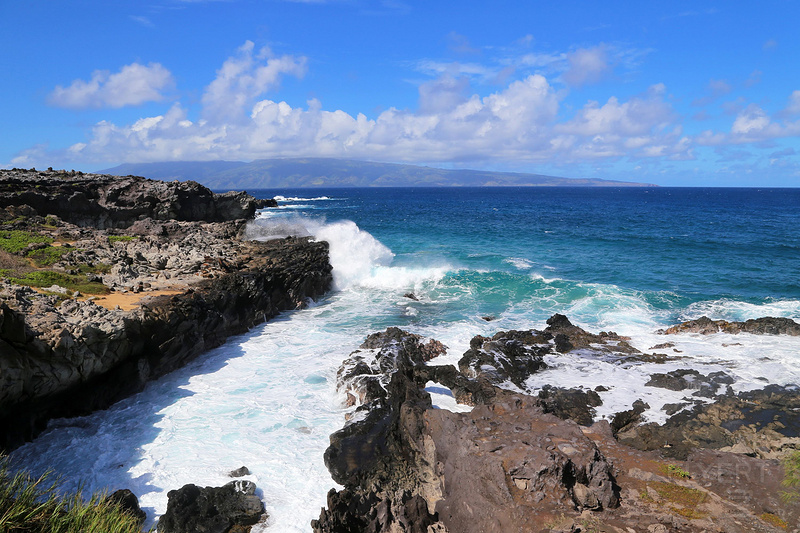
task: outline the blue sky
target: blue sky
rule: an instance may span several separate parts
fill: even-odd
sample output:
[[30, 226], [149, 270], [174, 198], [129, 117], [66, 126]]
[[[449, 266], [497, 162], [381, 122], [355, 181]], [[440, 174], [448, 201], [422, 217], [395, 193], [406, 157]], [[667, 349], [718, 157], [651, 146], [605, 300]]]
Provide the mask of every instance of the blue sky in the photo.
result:
[[475, 2], [331, 0], [286, 1], [247, 0], [33, 1], [0, 3], [0, 39], [3, 79], [0, 89], [0, 166], [96, 170], [127, 162], [319, 156], [624, 180], [671, 185], [740, 186], [799, 186], [800, 182], [800, 5], [797, 1], [639, 2]]

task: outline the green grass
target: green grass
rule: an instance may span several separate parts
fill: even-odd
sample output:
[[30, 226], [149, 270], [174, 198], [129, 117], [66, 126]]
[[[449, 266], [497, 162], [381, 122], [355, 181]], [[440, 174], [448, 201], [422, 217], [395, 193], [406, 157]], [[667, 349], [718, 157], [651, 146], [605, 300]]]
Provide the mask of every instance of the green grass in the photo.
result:
[[117, 242], [128, 242], [133, 240], [137, 237], [126, 235], [109, 235], [108, 238], [109, 243], [113, 244]]
[[31, 244], [40, 243], [44, 243], [49, 244], [53, 242], [52, 238], [35, 233], [21, 230], [4, 230], [0, 232], [0, 249], [10, 253], [17, 253], [21, 251]]
[[682, 479], [691, 479], [691, 474], [687, 471], [673, 464], [666, 464], [661, 467], [662, 472], [670, 477]]
[[0, 457], [0, 531], [10, 533], [140, 533], [141, 529], [136, 519], [100, 493], [94, 494], [85, 502], [81, 492], [64, 495], [59, 491], [59, 482], [48, 473], [36, 478], [25, 472], [13, 473], [9, 471], [7, 457]]
[[11, 282], [23, 285], [34, 287], [44, 288], [56, 285], [63, 287], [71, 291], [79, 291], [86, 294], [107, 294], [109, 291], [108, 287], [100, 283], [88, 281], [85, 275], [71, 275], [50, 270], [40, 270], [29, 272], [21, 277], [8, 277]]
[[98, 274], [111, 273], [112, 266], [104, 263], [94, 263], [91, 265], [86, 263], [82, 263], [75, 266], [74, 268], [83, 273], [100, 273]]
[[783, 500], [789, 502], [796, 500], [800, 495], [800, 450], [795, 450], [784, 457], [782, 461], [784, 469], [784, 478], [781, 484], [790, 490], [780, 492]]
[[69, 248], [49, 246], [45, 248], [31, 251], [26, 255], [33, 260], [36, 266], [41, 267], [51, 266], [61, 260], [62, 256], [74, 249]]

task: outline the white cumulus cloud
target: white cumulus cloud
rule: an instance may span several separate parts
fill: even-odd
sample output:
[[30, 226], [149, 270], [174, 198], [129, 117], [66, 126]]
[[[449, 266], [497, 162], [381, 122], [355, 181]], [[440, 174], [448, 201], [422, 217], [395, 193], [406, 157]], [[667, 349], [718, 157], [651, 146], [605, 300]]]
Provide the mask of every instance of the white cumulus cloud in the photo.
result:
[[226, 60], [217, 72], [217, 77], [208, 85], [202, 98], [205, 117], [216, 120], [230, 120], [240, 115], [247, 104], [251, 104], [255, 99], [278, 85], [283, 75], [289, 74], [302, 78], [306, 71], [306, 58], [287, 55], [273, 57], [269, 48], [265, 47], [256, 52], [253, 41], [248, 41], [239, 48], [236, 55]]
[[48, 101], [52, 106], [74, 109], [99, 108], [118, 108], [139, 105], [147, 102], [164, 100], [163, 92], [175, 85], [172, 74], [159, 63], [151, 63], [147, 65], [132, 63], [121, 68], [119, 72], [113, 74], [108, 71], [100, 70], [94, 71], [89, 81], [79, 79], [75, 80], [68, 87], [58, 86], [49, 94]]
[[[103, 163], [191, 160], [249, 160], [261, 158], [300, 156], [344, 157], [388, 161], [427, 162], [536, 162], [572, 164], [622, 157], [692, 159], [692, 143], [681, 131], [663, 85], [654, 85], [645, 94], [625, 99], [612, 96], [603, 103], [591, 101], [574, 111], [562, 103], [568, 92], [553, 86], [542, 73], [534, 73], [506, 83], [485, 95], [471, 91], [472, 76], [462, 70], [438, 72], [436, 79], [420, 84], [417, 110], [390, 108], [370, 118], [366, 114], [324, 109], [321, 101], [312, 98], [305, 106], [294, 106], [267, 94], [277, 88], [284, 76], [304, 76], [307, 59], [288, 55], [276, 56], [248, 41], [223, 63], [204, 91], [198, 109], [188, 109], [177, 102], [161, 115], [143, 117], [124, 125], [103, 120], [95, 125], [85, 141], [48, 156], [70, 161]], [[85, 92], [108, 90], [110, 76]], [[19, 155], [29, 161], [39, 156], [33, 152]]]
[[728, 133], [706, 131], [697, 137], [698, 144], [710, 146], [756, 143], [782, 138], [800, 136], [800, 120], [791, 120], [792, 116], [800, 112], [800, 91], [795, 91], [791, 94], [787, 108], [778, 112], [772, 116], [760, 106], [752, 103], [739, 110]]

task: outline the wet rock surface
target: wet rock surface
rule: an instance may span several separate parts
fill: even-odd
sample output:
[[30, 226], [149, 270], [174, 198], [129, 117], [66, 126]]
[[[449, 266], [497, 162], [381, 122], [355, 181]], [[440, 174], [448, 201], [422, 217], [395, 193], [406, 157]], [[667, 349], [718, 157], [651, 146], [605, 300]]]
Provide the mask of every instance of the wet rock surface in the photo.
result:
[[[10, 450], [39, 433], [50, 418], [82, 415], [104, 407], [142, 388], [145, 382], [184, 365], [187, 361], [285, 310], [300, 309], [329, 290], [332, 282], [327, 243], [291, 238], [262, 242], [244, 240], [244, 229], [258, 202], [243, 193], [219, 195], [193, 184], [155, 182], [141, 178], [85, 175], [79, 176], [0, 171], [0, 223], [5, 235], [34, 235], [39, 241], [13, 252], [0, 250], [0, 261], [10, 264], [12, 273], [0, 278], [0, 449]], [[27, 259], [31, 250], [44, 249], [53, 257], [44, 268], [32, 269]], [[56, 280], [52, 287], [27, 287], [18, 280], [28, 275], [49, 276]], [[92, 202], [70, 214], [55, 207], [65, 206], [78, 191]], [[88, 296], [68, 284], [78, 280], [96, 292]], [[10, 204], [20, 198], [30, 199], [34, 206]], [[240, 217], [236, 220], [215, 221], [228, 216]]]
[[762, 335], [789, 335], [796, 336], [800, 335], [800, 324], [788, 318], [765, 317], [756, 319], [752, 319], [742, 322], [719, 320], [713, 320], [704, 316], [697, 319], [684, 322], [660, 332], [664, 334], [695, 333], [703, 334], [726, 333], [734, 334], [743, 333], [748, 333]]
[[[378, 532], [573, 532], [582, 531], [633, 532], [712, 532], [794, 531], [800, 517], [800, 504], [779, 498], [782, 468], [777, 458], [796, 448], [798, 392], [794, 387], [775, 387], [734, 395], [726, 391], [674, 416], [663, 426], [648, 424], [640, 417], [649, 406], [640, 400], [609, 422], [593, 420], [592, 408], [599, 400], [597, 392], [546, 385], [535, 395], [521, 391], [529, 374], [547, 372], [546, 368], [530, 363], [546, 350], [595, 350], [624, 359], [638, 352], [615, 334], [594, 335], [572, 325], [563, 317], [554, 317], [546, 332], [501, 332], [491, 338], [475, 337], [457, 369], [420, 356], [431, 341], [394, 328], [372, 336], [341, 368], [340, 387], [347, 390], [368, 374], [376, 381], [375, 393], [364, 392], [344, 429], [334, 433], [324, 459], [334, 479], [345, 487], [328, 493], [327, 506], [311, 525], [315, 532], [373, 531]], [[705, 375], [685, 368], [655, 378], [660, 384], [700, 391], [699, 382], [724, 390], [731, 379], [724, 374]], [[475, 406], [467, 413], [434, 408], [425, 387], [429, 381], [450, 388], [459, 403]], [[379, 353], [392, 364], [379, 364]], [[361, 364], [363, 372], [352, 371]]]
[[255, 495], [257, 485], [248, 481], [233, 481], [221, 487], [199, 487], [191, 483], [168, 493], [168, 508], [159, 521], [157, 526], [160, 533], [248, 533], [251, 527], [266, 517], [264, 506], [259, 497]]
[[138, 499], [129, 489], [121, 489], [114, 492], [108, 496], [108, 500], [115, 502], [118, 506], [129, 514], [135, 517], [139, 522], [140, 526], [143, 525], [146, 519], [146, 514], [140, 507]]
[[692, 395], [710, 398], [722, 395], [733, 395], [730, 385], [734, 383], [734, 379], [726, 373], [720, 371], [704, 375], [694, 369], [679, 369], [665, 373], [655, 373], [651, 375], [651, 379], [644, 385], [678, 391], [689, 389], [696, 390]]
[[789, 451], [800, 449], [800, 419], [797, 415], [800, 410], [800, 388], [793, 386], [786, 387], [770, 386], [763, 389], [721, 398], [710, 404], [700, 404], [673, 416], [663, 425], [645, 424], [631, 428], [618, 434], [619, 441], [641, 450], [659, 450], [664, 456], [684, 459], [696, 448], [730, 451], [767, 459], [781, 458]]

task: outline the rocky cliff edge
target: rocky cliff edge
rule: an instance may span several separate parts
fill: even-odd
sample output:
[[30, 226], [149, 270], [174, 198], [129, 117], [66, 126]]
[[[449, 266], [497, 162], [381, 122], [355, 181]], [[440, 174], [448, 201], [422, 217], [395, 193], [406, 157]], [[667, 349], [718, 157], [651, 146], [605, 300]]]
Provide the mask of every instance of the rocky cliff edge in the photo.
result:
[[131, 176], [120, 177], [60, 171], [14, 170], [0, 170], [0, 449], [10, 450], [39, 433], [50, 418], [81, 415], [102, 408], [142, 388], [145, 382], [182, 365], [198, 355], [282, 311], [300, 308], [329, 290], [332, 280], [327, 243], [293, 238], [265, 242], [247, 241], [242, 237], [245, 224], [264, 203], [242, 192], [216, 194], [194, 182], [160, 182]]

